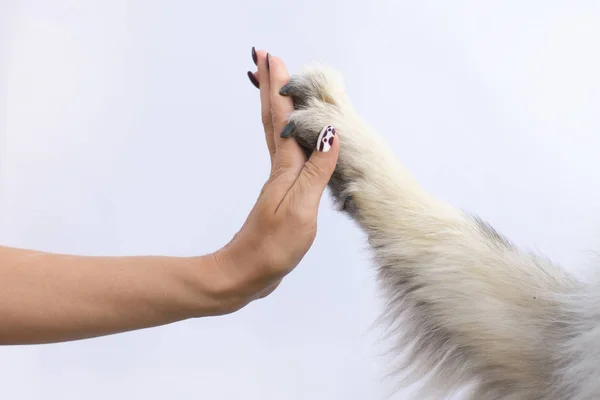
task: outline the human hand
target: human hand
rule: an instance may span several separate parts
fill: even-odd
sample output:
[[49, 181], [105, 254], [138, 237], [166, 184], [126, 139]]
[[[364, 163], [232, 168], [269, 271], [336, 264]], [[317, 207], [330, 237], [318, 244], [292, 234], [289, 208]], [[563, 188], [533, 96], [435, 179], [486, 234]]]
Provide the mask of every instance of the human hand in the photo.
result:
[[317, 230], [317, 217], [320, 200], [336, 166], [339, 150], [339, 139], [332, 128], [323, 133], [330, 135], [329, 146], [313, 152], [308, 159], [303, 148], [292, 138], [281, 138], [282, 131], [286, 125], [288, 116], [293, 110], [292, 100], [279, 94], [280, 89], [289, 81], [289, 74], [282, 60], [263, 51], [253, 50], [253, 59], [258, 68], [257, 73], [248, 72], [250, 79], [260, 91], [262, 121], [271, 162], [271, 173], [246, 221], [241, 229], [227, 245], [216, 254], [227, 284], [227, 294], [230, 311], [234, 311], [254, 300], [269, 295], [279, 284], [284, 277], [296, 267], [313, 243]]

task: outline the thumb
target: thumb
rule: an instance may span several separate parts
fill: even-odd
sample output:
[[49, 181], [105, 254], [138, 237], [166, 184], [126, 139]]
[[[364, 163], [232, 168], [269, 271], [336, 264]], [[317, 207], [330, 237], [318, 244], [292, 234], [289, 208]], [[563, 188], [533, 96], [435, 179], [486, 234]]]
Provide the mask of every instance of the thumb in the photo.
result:
[[333, 126], [326, 126], [319, 134], [315, 150], [310, 157], [305, 163], [295, 183], [290, 192], [293, 197], [293, 202], [301, 207], [318, 208], [323, 193], [335, 169], [338, 158], [340, 145], [339, 136]]

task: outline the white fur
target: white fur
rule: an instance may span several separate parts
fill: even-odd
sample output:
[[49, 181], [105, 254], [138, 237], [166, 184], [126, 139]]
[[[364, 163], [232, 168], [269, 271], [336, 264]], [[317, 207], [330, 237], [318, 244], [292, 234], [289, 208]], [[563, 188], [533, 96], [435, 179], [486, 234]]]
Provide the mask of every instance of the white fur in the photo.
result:
[[396, 347], [402, 354], [401, 368], [409, 373], [407, 383], [429, 375], [425, 390], [418, 398], [443, 398], [466, 384], [475, 384], [471, 399], [558, 399], [600, 399], [600, 292], [597, 286], [585, 287], [546, 259], [520, 251], [483, 222], [429, 195], [401, 165], [384, 142], [357, 114], [346, 95], [339, 74], [326, 67], [314, 65], [290, 81], [303, 102], [289, 118], [298, 126], [297, 139], [308, 146], [325, 125], [335, 126], [341, 140], [340, 158], [331, 185], [333, 195], [367, 234], [379, 272], [381, 286], [390, 303], [385, 315], [395, 334]]

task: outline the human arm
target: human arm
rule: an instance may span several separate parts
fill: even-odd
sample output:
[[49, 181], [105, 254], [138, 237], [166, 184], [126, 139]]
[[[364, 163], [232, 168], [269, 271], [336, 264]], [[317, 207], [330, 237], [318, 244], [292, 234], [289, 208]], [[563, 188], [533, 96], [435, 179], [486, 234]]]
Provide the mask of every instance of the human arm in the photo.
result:
[[64, 255], [0, 246], [0, 344], [32, 344], [81, 339], [160, 325], [197, 316], [221, 315], [227, 307], [233, 307], [226, 295], [226, 283], [219, 272], [220, 265], [226, 260], [218, 253], [197, 257], [168, 257], [152, 256], [106, 257]]
[[293, 107], [291, 101], [278, 93], [289, 77], [282, 60], [271, 56], [270, 69], [266, 67], [266, 53], [258, 52], [257, 60], [263, 123], [271, 161], [271, 174], [245, 224], [228, 244], [214, 253], [196, 257], [161, 257], [157, 256], [99, 257], [54, 254], [4, 247], [0, 248], [0, 344], [30, 344], [76, 340], [161, 325], [185, 319], [226, 314], [242, 308], [251, 301], [268, 295], [299, 262], [310, 247], [315, 237], [318, 206], [325, 187], [335, 167], [339, 145], [336, 140], [329, 152], [314, 152], [308, 161], [301, 148], [292, 140], [283, 141], [279, 136]]

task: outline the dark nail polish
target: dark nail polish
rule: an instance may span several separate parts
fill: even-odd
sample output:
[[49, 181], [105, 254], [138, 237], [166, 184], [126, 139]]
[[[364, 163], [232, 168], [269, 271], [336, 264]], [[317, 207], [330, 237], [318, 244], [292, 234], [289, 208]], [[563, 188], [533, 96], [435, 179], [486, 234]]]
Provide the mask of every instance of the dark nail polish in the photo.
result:
[[257, 65], [257, 56], [256, 52], [255, 47], [252, 47], [252, 59], [255, 65]]
[[296, 126], [294, 122], [289, 122], [282, 130], [280, 136], [282, 138], [287, 138], [291, 136], [295, 133], [296, 129]]
[[267, 53], [266, 62], [267, 70], [270, 71], [269, 60], [270, 55], [271, 54]]
[[283, 96], [288, 96], [290, 92], [290, 88], [291, 90], [290, 84], [286, 84], [280, 89], [279, 94]]
[[255, 78], [254, 74], [250, 71], [247, 72], [248, 76], [252, 84], [258, 89], [260, 88], [258, 80]]

